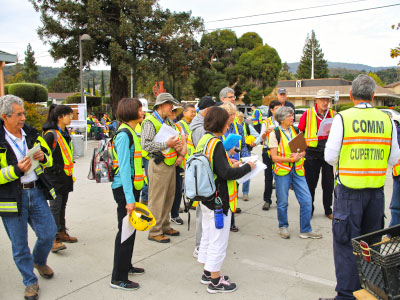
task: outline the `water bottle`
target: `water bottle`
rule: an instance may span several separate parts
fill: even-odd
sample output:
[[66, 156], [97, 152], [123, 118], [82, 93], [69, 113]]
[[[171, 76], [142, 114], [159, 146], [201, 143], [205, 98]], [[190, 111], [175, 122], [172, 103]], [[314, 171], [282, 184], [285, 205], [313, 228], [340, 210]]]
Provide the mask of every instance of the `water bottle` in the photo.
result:
[[217, 229], [222, 229], [224, 226], [224, 222], [222, 205], [221, 201], [219, 197], [217, 197], [215, 201], [214, 213], [215, 219], [215, 225]]

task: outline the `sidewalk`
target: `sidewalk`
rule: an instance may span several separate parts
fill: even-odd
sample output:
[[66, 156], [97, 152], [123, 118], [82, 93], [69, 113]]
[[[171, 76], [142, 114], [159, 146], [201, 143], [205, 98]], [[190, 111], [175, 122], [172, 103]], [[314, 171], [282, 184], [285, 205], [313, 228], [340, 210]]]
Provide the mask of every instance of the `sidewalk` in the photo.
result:
[[[235, 293], [216, 296], [208, 294], [205, 286], [200, 283], [202, 267], [193, 257], [195, 226], [195, 213], [191, 210], [191, 230], [187, 231], [187, 214], [180, 214], [186, 224], [182, 226], [172, 226], [181, 231], [181, 236], [171, 238], [170, 244], [160, 244], [147, 240], [147, 232], [137, 232], [133, 261], [134, 265], [145, 268], [146, 272], [143, 276], [131, 276], [130, 279], [139, 283], [142, 287], [136, 291], [127, 291], [115, 290], [109, 287], [112, 269], [114, 241], [117, 230], [116, 205], [113, 199], [110, 184], [99, 184], [86, 178], [92, 151], [97, 142], [90, 142], [84, 157], [76, 160], [75, 173], [77, 180], [67, 206], [67, 226], [71, 235], [78, 237], [79, 243], [67, 244], [67, 249], [56, 254], [50, 253], [48, 263], [55, 272], [54, 279], [48, 280], [39, 277], [40, 300], [59, 299], [67, 300], [132, 299], [211, 299], [215, 298], [228, 299], [250, 299], [293, 300], [297, 299], [316, 300], [320, 297], [334, 297], [335, 280], [332, 246], [331, 221], [324, 215], [321, 196], [321, 188], [317, 190], [315, 215], [312, 220], [313, 230], [320, 232], [325, 236], [320, 240], [304, 240], [299, 238], [299, 206], [292, 191], [290, 192], [288, 213], [291, 235], [291, 239], [285, 240], [279, 237], [274, 194], [270, 211], [262, 211], [264, 182], [263, 174], [252, 180], [250, 190], [250, 201], [244, 202], [239, 198], [238, 205], [244, 212], [236, 217], [236, 223], [240, 230], [237, 234], [231, 232], [227, 255], [221, 272], [230, 276], [233, 282], [237, 283], [238, 289]], [[0, 299], [23, 299], [24, 288], [21, 276], [13, 261], [10, 242], [2, 224], [0, 226]], [[390, 219], [389, 205], [392, 191], [392, 180], [389, 172], [385, 190], [387, 225]], [[35, 237], [31, 229], [29, 233], [30, 248], [33, 249]], [[261, 156], [261, 150], [259, 146], [253, 152]]]

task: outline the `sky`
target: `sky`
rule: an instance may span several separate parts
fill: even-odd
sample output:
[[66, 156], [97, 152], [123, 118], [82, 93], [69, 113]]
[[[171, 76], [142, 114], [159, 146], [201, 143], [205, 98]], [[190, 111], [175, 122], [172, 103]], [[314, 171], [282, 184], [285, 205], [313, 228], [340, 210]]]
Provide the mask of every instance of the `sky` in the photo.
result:
[[[339, 13], [396, 4], [400, 4], [400, 0], [327, 0], [323, 1], [309, 0], [286, 0], [282, 1], [268, 0], [159, 0], [160, 6], [175, 11], [191, 11], [193, 16], [200, 16], [205, 21], [205, 29], [210, 30], [234, 26], [270, 22], [274, 23], [232, 28], [238, 37], [247, 32], [255, 32], [260, 35], [264, 43], [276, 49], [283, 62], [296, 62], [300, 60], [307, 35], [314, 30], [326, 60], [333, 62], [358, 63], [374, 67], [387, 66], [395, 66], [399, 60], [390, 58], [390, 49], [399, 45], [400, 39], [400, 30], [393, 30], [391, 26], [400, 22], [400, 5], [391, 7], [317, 18], [286, 22], [276, 22], [284, 20]], [[49, 46], [44, 44], [39, 38], [36, 31], [41, 24], [40, 17], [28, 0], [0, 0], [1, 13], [0, 18], [0, 50], [18, 55], [22, 63], [28, 42], [35, 52], [37, 64], [44, 66], [63, 67], [63, 61], [54, 61], [48, 53]], [[90, 66], [94, 69], [109, 69], [108, 65], [101, 64]], [[265, 14], [261, 16], [238, 19], [232, 19], [256, 14]], [[225, 21], [213, 22], [211, 21], [229, 19]], [[322, 5], [326, 7], [309, 8]], [[296, 9], [307, 8], [302, 10]]]

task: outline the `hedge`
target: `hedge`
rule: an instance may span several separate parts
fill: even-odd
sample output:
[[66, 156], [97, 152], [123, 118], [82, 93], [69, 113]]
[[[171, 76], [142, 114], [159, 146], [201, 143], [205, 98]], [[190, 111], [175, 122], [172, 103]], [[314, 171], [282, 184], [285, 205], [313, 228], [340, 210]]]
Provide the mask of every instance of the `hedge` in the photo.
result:
[[[101, 105], [102, 101], [101, 97], [93, 96], [86, 96], [87, 106], [90, 107], [95, 107]], [[81, 95], [78, 93], [68, 97], [65, 102], [69, 104], [74, 103], [81, 103]]]
[[47, 102], [48, 98], [48, 90], [43, 86], [39, 84], [29, 83], [13, 83], [15, 84], [11, 84], [5, 85], [5, 94], [11, 94], [19, 97], [28, 102], [36, 103], [37, 102]]

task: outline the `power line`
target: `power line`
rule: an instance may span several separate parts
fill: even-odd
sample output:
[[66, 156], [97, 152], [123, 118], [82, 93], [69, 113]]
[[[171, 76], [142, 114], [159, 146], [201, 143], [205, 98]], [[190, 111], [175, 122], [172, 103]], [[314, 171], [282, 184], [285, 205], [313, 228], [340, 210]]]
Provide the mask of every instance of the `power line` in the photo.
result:
[[252, 15], [223, 19], [208, 21], [204, 22], [207, 23], [219, 22], [223, 21], [234, 20], [246, 18], [262, 16], [267, 15], [284, 13], [298, 11], [310, 9], [326, 7], [332, 6], [336, 6], [345, 4], [369, 1], [367, 0], [359, 0], [355, 1], [351, 1], [339, 3], [323, 5], [307, 7], [303, 8], [292, 9], [288, 10], [278, 11], [266, 13]]
[[212, 31], [222, 29], [228, 29], [242, 27], [254, 26], [261, 25], [278, 23], [294, 21], [317, 18], [326, 17], [345, 14], [353, 13], [372, 10], [391, 7], [400, 5], [400, 3], [395, 4], [391, 5], [362, 9], [356, 10], [343, 12], [327, 14], [314, 16], [297, 18], [281, 20], [266, 22], [257, 23], [251, 24], [239, 25], [223, 27], [210, 29], [206, 29], [206, 31]]

